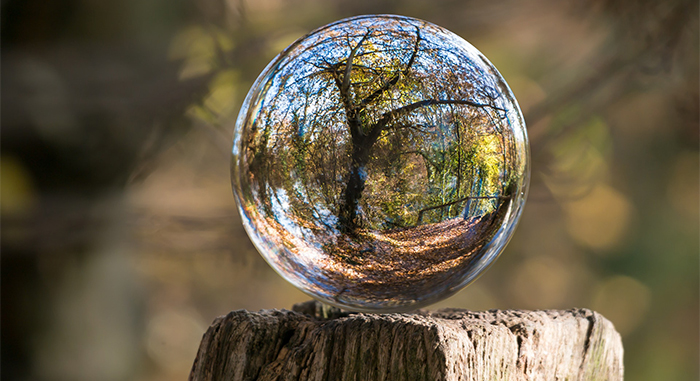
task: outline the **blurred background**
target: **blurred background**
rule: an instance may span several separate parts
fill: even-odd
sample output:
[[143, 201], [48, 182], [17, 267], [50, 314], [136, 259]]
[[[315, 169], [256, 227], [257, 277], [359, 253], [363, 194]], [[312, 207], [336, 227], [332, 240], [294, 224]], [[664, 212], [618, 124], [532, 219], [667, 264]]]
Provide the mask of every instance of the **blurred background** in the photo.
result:
[[309, 31], [340, 18], [369, 13], [393, 13], [425, 19], [459, 34], [483, 52], [501, 71], [521, 104], [530, 133], [533, 169], [530, 195], [518, 231], [498, 262], [472, 286], [431, 308], [454, 307], [478, 310], [497, 308], [558, 309], [585, 307], [599, 311], [614, 323], [624, 340], [626, 376], [631, 380], [697, 380], [699, 376], [699, 88], [698, 1], [606, 0], [575, 1], [397, 0], [129, 0], [114, 2], [92, 0], [2, 0], [1, 259], [2, 378], [10, 380], [162, 380], [186, 379], [203, 332], [215, 317], [237, 309], [287, 308], [308, 298], [276, 275], [255, 251], [242, 227], [229, 184], [229, 156], [234, 119], [253, 80], [279, 51]]

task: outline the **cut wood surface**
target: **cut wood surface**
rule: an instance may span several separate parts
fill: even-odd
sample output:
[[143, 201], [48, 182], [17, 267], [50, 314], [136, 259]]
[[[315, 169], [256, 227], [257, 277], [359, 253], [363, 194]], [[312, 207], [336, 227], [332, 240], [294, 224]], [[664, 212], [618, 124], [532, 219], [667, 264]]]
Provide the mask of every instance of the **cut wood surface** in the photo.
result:
[[531, 311], [515, 310], [494, 310], [481, 312], [453, 309], [396, 314], [369, 314], [344, 312], [312, 301], [294, 306], [293, 310], [235, 311], [216, 319], [204, 335], [190, 375], [190, 381], [221, 380], [501, 380], [623, 380], [623, 349], [621, 339], [611, 323], [598, 313], [585, 309]]

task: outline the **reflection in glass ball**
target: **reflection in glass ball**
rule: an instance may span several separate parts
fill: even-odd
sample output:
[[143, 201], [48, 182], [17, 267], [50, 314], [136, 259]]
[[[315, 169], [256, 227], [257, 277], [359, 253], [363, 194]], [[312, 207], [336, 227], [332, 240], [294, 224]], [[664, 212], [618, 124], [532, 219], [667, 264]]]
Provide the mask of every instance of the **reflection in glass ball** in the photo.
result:
[[529, 180], [529, 150], [523, 117], [508, 86], [492, 64], [470, 44], [449, 31], [424, 21], [403, 16], [359, 16], [325, 26], [294, 42], [268, 65], [250, 90], [237, 121], [232, 158], [232, 183], [246, 230], [260, 253], [277, 272], [304, 292], [327, 303], [348, 309], [385, 312], [411, 309], [444, 299], [469, 284], [495, 260], [510, 238], [521, 213]]

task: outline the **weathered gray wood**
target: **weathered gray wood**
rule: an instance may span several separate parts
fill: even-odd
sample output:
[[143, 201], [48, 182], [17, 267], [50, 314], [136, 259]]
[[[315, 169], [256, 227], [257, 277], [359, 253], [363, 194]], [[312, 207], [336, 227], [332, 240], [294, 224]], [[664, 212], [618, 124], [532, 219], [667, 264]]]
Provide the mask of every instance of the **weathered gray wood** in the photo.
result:
[[499, 380], [623, 380], [623, 350], [620, 336], [609, 321], [598, 313], [585, 309], [536, 311], [498, 310], [479, 312], [451, 309], [400, 314], [373, 314], [347, 313], [334, 308], [322, 308], [318, 302], [307, 302], [293, 307], [298, 312], [283, 310], [265, 310], [254, 313], [241, 310], [216, 319], [204, 335], [189, 380], [194, 381], [217, 380]]

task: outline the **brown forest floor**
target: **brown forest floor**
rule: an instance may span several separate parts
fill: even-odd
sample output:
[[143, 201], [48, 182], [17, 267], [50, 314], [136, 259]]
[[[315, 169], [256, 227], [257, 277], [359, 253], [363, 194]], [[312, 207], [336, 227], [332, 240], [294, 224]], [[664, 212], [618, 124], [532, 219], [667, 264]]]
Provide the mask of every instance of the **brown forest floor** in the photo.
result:
[[338, 240], [336, 251], [329, 256], [328, 263], [321, 266], [327, 270], [325, 275], [332, 285], [341, 291], [335, 298], [367, 298], [381, 300], [400, 298], [407, 299], [416, 299], [428, 292], [438, 291], [455, 285], [453, 280], [460, 280], [479, 251], [490, 239], [489, 231], [494, 222], [493, 214], [465, 219], [456, 218], [433, 224], [429, 224], [405, 229], [382, 232], [361, 232], [358, 238], [343, 237]]
[[[439, 223], [427, 224], [409, 228], [380, 231], [361, 230], [352, 237], [348, 235], [329, 237], [320, 231], [310, 237], [297, 237], [272, 218], [265, 218], [256, 226], [280, 255], [270, 259], [278, 268], [290, 273], [292, 277], [321, 293], [337, 300], [360, 306], [365, 304], [390, 306], [406, 304], [413, 300], [419, 300], [431, 293], [442, 293], [459, 285], [480, 255], [480, 251], [493, 237], [509, 205], [505, 202], [497, 212], [465, 219], [456, 217]], [[324, 249], [319, 249], [319, 244], [323, 244]]]

